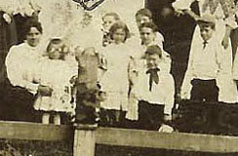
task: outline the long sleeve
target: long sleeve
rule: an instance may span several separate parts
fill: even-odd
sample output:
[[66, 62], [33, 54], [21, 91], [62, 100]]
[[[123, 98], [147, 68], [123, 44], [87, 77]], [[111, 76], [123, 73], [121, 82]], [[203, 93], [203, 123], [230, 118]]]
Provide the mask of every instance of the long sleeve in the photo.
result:
[[196, 46], [197, 42], [195, 41], [194, 43], [194, 40], [197, 40], [195, 38], [191, 44], [195, 46], [191, 46], [191, 48], [188, 61], [187, 67], [183, 80], [180, 93], [181, 94], [181, 98], [183, 99], [187, 99], [191, 98], [188, 96], [191, 94], [189, 94], [192, 88], [192, 87], [191, 83], [190, 83], [193, 78], [193, 67], [192, 67], [193, 65], [194, 53], [196, 49], [195, 49], [197, 45]]
[[165, 105], [164, 110], [164, 114], [168, 114], [171, 115], [172, 113], [172, 109], [174, 105], [174, 101], [175, 89], [174, 79], [173, 79], [172, 75], [170, 75], [165, 79], [167, 79], [166, 84], [162, 85], [165, 87], [163, 89], [165, 93], [165, 97], [164, 102]]
[[192, 4], [194, 0], [177, 0], [172, 4], [175, 9], [178, 10], [185, 10], [190, 9], [190, 5]]
[[24, 56], [21, 56], [21, 53], [19, 52], [19, 48], [15, 47], [12, 47], [6, 58], [6, 62], [7, 72], [8, 78], [13, 86], [19, 86], [25, 88], [30, 92], [33, 94], [36, 94], [38, 88], [38, 84], [34, 84], [30, 79], [32, 79], [30, 73], [25, 72], [24, 68], [29, 68], [22, 62], [26, 61], [24, 60]]

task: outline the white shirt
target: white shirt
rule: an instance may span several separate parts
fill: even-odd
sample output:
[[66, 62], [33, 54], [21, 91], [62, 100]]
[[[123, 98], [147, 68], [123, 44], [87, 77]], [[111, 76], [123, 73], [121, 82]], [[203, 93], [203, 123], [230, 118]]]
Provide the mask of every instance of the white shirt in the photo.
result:
[[34, 94], [36, 93], [38, 88], [38, 84], [34, 83], [33, 82], [33, 81], [37, 81], [37, 70], [38, 62], [41, 56], [39, 52], [38, 50], [37, 52], [37, 47], [32, 47], [30, 46], [26, 43], [22, 43], [22, 44], [15, 46], [12, 47], [9, 52], [6, 58], [6, 65], [8, 78], [13, 86], [19, 86], [25, 88], [30, 92]]
[[222, 61], [223, 57], [225, 56], [224, 51], [221, 44], [215, 39], [212, 39], [208, 41], [205, 47], [204, 46], [204, 41], [200, 40], [197, 44], [196, 42], [195, 45], [192, 50], [193, 50], [192, 56], [190, 57], [191, 59], [189, 63], [190, 69], [189, 69], [193, 77], [205, 80], [214, 79], [216, 79], [219, 72], [224, 71], [223, 69], [225, 68], [224, 63], [224, 61]]
[[[229, 88], [228, 82], [231, 76], [230, 61], [226, 60], [227, 56], [226, 52], [218, 40], [214, 37], [209, 40], [205, 48], [203, 48], [203, 41], [200, 36], [196, 41], [191, 48], [190, 53], [189, 59], [188, 66], [183, 82], [181, 89], [181, 92], [182, 98], [189, 98], [187, 94], [190, 92], [192, 87], [190, 83], [192, 79], [196, 78], [204, 80], [208, 80], [213, 79], [217, 80], [217, 84], [220, 90], [220, 94], [219, 96], [221, 97], [222, 93], [224, 89]], [[223, 85], [227, 81], [227, 85]], [[219, 98], [220, 100], [223, 99], [223, 98]]]
[[153, 82], [152, 85], [152, 89], [150, 92], [149, 87], [149, 80], [150, 74], [146, 74], [146, 73], [148, 69], [144, 69], [139, 72], [138, 79], [136, 83], [134, 88], [133, 88], [132, 92], [138, 100], [143, 100], [153, 104], [160, 104], [165, 106], [164, 113], [164, 114], [168, 114], [170, 115], [172, 114], [172, 110], [174, 103], [174, 97], [175, 91], [174, 80], [171, 74], [170, 74], [166, 72], [158, 72], [159, 80], [158, 84], [157, 84]]

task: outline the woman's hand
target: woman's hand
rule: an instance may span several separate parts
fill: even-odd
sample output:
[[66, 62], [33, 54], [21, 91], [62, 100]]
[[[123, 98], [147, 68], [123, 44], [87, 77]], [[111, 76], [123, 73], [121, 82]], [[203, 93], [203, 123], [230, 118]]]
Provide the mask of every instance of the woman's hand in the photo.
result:
[[51, 96], [52, 95], [53, 89], [51, 89], [51, 88], [47, 86], [39, 85], [38, 88], [38, 93], [43, 96]]

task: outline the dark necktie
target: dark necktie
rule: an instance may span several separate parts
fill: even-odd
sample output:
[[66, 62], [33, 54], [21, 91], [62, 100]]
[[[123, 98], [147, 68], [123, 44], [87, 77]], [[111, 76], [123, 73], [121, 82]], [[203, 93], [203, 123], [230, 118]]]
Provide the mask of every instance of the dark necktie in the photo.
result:
[[157, 85], [159, 82], [159, 77], [157, 72], [161, 70], [158, 68], [153, 68], [155, 69], [151, 69], [147, 70], [146, 74], [149, 74], [149, 91], [152, 91], [152, 85], [154, 81]]
[[203, 49], [205, 49], [208, 43], [209, 42], [205, 41], [203, 43]]

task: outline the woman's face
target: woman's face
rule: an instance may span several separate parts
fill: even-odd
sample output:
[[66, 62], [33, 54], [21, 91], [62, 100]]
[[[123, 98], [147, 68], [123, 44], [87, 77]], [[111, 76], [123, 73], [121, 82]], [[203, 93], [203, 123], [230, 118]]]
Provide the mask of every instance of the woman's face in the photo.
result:
[[27, 35], [26, 34], [26, 39], [28, 44], [33, 47], [35, 47], [39, 44], [41, 36], [41, 34], [39, 30], [35, 27], [31, 27]]
[[126, 37], [126, 33], [124, 29], [120, 28], [118, 29], [116, 29], [113, 34], [112, 37], [115, 43], [118, 44], [123, 43], [125, 41]]

